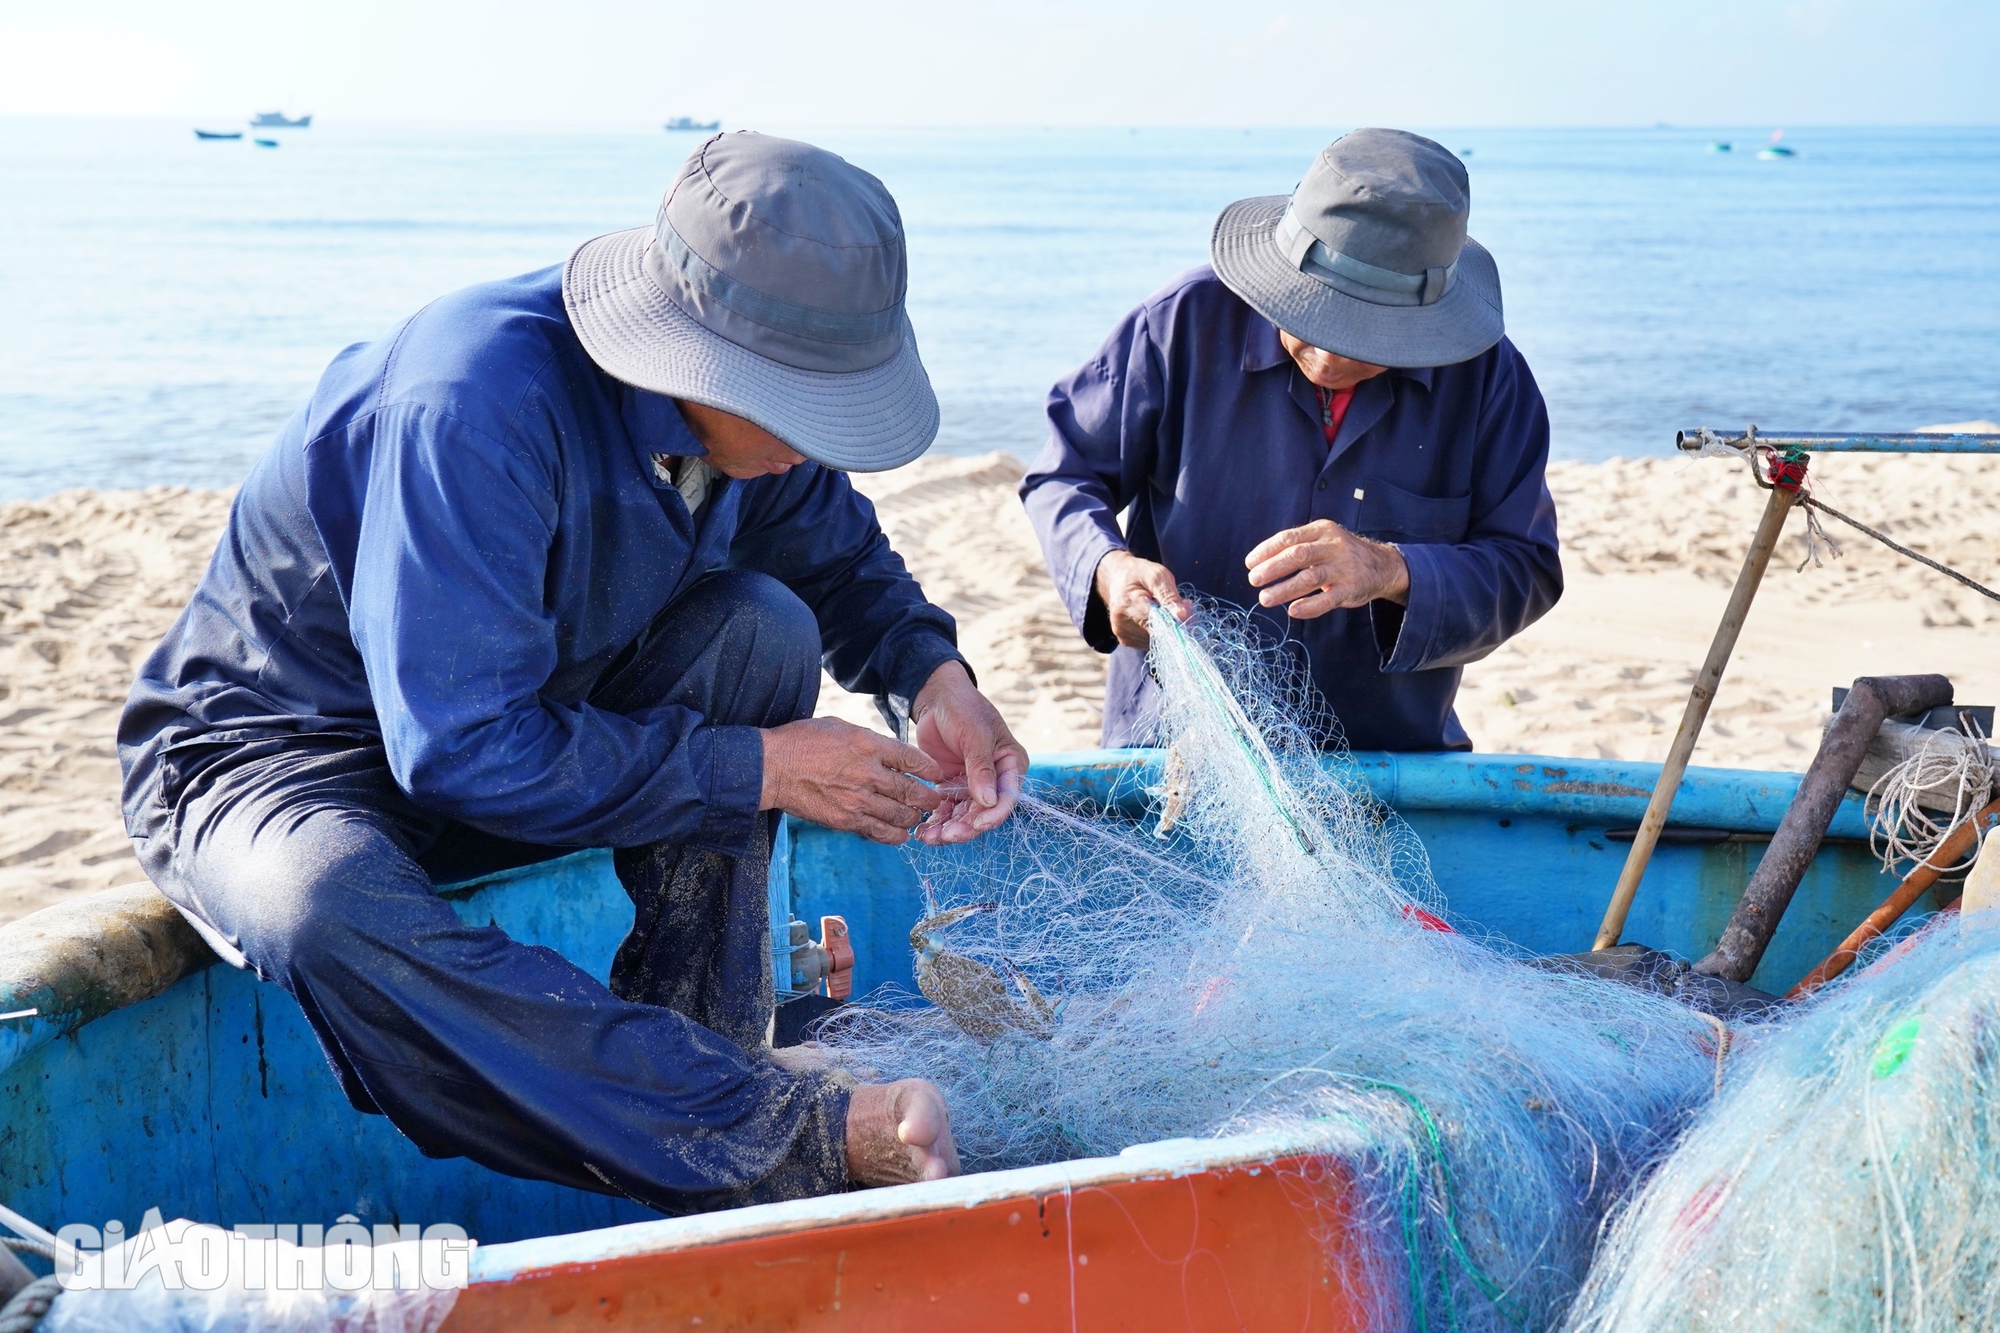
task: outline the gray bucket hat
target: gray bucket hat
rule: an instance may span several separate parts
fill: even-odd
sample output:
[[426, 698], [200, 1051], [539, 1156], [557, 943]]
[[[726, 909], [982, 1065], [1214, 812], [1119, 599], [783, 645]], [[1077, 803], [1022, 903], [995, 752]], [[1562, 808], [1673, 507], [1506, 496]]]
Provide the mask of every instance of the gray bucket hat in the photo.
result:
[[894, 469], [924, 453], [937, 434], [940, 413], [904, 308], [907, 271], [903, 226], [895, 202], [880, 181], [833, 154], [804, 143], [748, 132], [711, 137], [690, 155], [662, 203], [654, 226], [601, 235], [576, 249], [563, 271], [563, 294], [572, 325], [592, 360], [614, 377], [646, 390], [698, 403], [749, 419], [813, 461], [844, 471]]
[[1244, 199], [1225, 208], [1210, 238], [1213, 267], [1229, 288], [1281, 329], [1314, 346], [1366, 363], [1395, 367], [1429, 367], [1465, 361], [1492, 347], [1504, 334], [1500, 283], [1493, 258], [1467, 234], [1469, 179], [1458, 157], [1431, 140], [1400, 130], [1359, 128], [1323, 149], [1292, 195]]

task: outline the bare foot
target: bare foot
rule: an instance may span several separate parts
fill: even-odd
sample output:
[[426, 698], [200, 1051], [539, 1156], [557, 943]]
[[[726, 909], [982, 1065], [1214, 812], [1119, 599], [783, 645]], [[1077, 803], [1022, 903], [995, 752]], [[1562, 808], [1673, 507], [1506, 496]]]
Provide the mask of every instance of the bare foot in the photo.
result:
[[850, 1178], [863, 1185], [887, 1185], [941, 1179], [958, 1174], [960, 1167], [950, 1131], [948, 1110], [940, 1089], [926, 1080], [909, 1079], [887, 1084], [861, 1084], [851, 1092], [846, 1131], [846, 1150]]

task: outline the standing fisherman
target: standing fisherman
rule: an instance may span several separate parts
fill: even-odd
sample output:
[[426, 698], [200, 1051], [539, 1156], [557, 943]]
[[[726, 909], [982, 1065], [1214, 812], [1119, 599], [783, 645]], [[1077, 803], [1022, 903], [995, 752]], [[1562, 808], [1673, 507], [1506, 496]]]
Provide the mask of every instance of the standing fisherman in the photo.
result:
[[1302, 644], [1313, 679], [1355, 748], [1471, 749], [1452, 708], [1463, 664], [1481, 658], [1549, 610], [1562, 590], [1553, 504], [1544, 480], [1549, 428], [1542, 399], [1522, 355], [1503, 335], [1500, 285], [1492, 257], [1466, 234], [1470, 186], [1462, 163], [1440, 145], [1404, 131], [1361, 129], [1325, 148], [1292, 195], [1243, 199], [1223, 211], [1211, 237], [1212, 264], [1187, 273], [1125, 318], [1095, 357], [1049, 393], [1050, 439], [1020, 488], [1058, 590], [1088, 643], [1112, 653], [1102, 730], [1107, 747], [1149, 743], [1156, 690], [1145, 671], [1146, 617], [1156, 603], [1187, 617], [1178, 584], [1256, 611], [1268, 630]]
[[[715, 136], [689, 157], [652, 226], [593, 239], [560, 267], [464, 290], [430, 304], [384, 340], [345, 349], [242, 486], [220, 545], [190, 604], [142, 669], [120, 725], [126, 821], [145, 870], [222, 957], [291, 992], [355, 1107], [386, 1115], [424, 1151], [680, 1212], [945, 1175], [957, 1168], [942, 1096], [921, 1080], [870, 1087], [779, 1064], [764, 1043], [773, 997], [766, 941], [769, 836], [778, 810], [884, 841], [964, 841], [1001, 823], [1013, 808], [1027, 757], [966, 671], [950, 617], [927, 602], [844, 473], [908, 463], [934, 439], [939, 412], [904, 313], [905, 247], [898, 209], [879, 181], [816, 147], [752, 134]], [[433, 885], [590, 846], [610, 846], [637, 915], [605, 987], [555, 953], [461, 921]], [[846, 688], [872, 694], [915, 745], [813, 715], [822, 663]]]

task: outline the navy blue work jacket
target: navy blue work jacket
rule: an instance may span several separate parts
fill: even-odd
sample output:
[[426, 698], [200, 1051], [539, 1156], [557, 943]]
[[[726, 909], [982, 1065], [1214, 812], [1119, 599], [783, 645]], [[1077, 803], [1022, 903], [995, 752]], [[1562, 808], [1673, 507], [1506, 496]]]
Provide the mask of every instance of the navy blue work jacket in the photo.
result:
[[396, 781], [423, 807], [495, 834], [535, 844], [628, 846], [693, 838], [733, 851], [748, 839], [762, 791], [762, 740], [753, 727], [713, 725], [681, 706], [618, 715], [585, 702], [604, 670], [704, 573], [729, 566], [760, 570], [784, 582], [816, 613], [826, 667], [846, 688], [907, 701], [942, 661], [958, 659], [952, 618], [927, 602], [846, 475], [811, 464], [751, 481], [717, 479], [695, 517], [672, 484], [656, 480], [651, 454], [701, 455], [673, 400], [631, 388], [597, 368], [569, 326], [557, 267], [461, 291], [432, 303], [384, 340], [346, 348], [241, 487], [219, 547], [189, 605], [141, 670], [119, 730], [129, 803], [173, 800], [204, 763], [240, 747], [314, 734], [381, 741]]
[[1399, 547], [1410, 570], [1408, 610], [1383, 602], [1302, 621], [1259, 608], [1258, 623], [1304, 647], [1313, 679], [1354, 748], [1417, 751], [1472, 747], [1452, 708], [1463, 664], [1480, 659], [1550, 609], [1562, 590], [1554, 507], [1544, 479], [1549, 430], [1543, 400], [1523, 358], [1507, 339], [1469, 362], [1434, 368], [1390, 371], [1358, 385], [1331, 449], [1324, 437], [1318, 396], [1279, 343], [1278, 331], [1204, 267], [1186, 274], [1124, 318], [1094, 359], [1052, 388], [1046, 407], [1052, 435], [1020, 486], [1058, 592], [1089, 644], [1114, 655], [1107, 687], [1102, 741], [1111, 746], [1149, 743], [1155, 691], [1138, 651], [1117, 646], [1093, 579], [1101, 557], [1117, 548], [1166, 565], [1185, 586], [1248, 609], [1258, 605], [1243, 558], [1277, 531], [1321, 518]]

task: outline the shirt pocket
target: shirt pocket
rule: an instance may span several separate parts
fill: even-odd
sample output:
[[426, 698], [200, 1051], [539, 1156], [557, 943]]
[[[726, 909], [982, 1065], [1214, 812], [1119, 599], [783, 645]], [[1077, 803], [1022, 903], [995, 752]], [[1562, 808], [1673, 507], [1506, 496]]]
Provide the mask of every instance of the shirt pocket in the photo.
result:
[[1359, 509], [1357, 531], [1368, 537], [1388, 541], [1449, 544], [1461, 542], [1467, 536], [1472, 496], [1438, 497], [1415, 494], [1371, 475], [1367, 476]]

